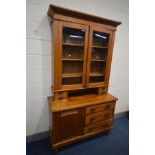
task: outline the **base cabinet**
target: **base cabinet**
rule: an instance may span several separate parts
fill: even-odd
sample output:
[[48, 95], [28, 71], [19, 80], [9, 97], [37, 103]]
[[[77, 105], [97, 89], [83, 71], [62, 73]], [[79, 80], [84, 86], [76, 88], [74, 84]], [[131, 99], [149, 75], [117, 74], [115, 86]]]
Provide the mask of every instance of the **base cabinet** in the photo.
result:
[[52, 114], [52, 137], [51, 135], [53, 149], [57, 149], [65, 145], [85, 138], [90, 137], [97, 134], [106, 132], [111, 130], [112, 127], [115, 104], [116, 100], [111, 102], [101, 103], [95, 103], [95, 105], [72, 109], [73, 110], [67, 110], [59, 112], [56, 112]]

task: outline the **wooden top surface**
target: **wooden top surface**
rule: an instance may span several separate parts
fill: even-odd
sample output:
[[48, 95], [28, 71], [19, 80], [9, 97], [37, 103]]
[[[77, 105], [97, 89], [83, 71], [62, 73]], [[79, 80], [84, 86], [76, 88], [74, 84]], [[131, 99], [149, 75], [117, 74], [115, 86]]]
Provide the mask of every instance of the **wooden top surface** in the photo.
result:
[[54, 112], [58, 112], [62, 111], [69, 110], [77, 108], [81, 108], [83, 107], [90, 106], [102, 103], [110, 102], [118, 100], [117, 99], [117, 98], [109, 94], [104, 94], [106, 95], [88, 95], [75, 97], [71, 97], [66, 101], [52, 101], [52, 97], [47, 98], [49, 99], [49, 106], [51, 111]]
[[117, 21], [101, 17], [94, 15], [90, 14], [92, 15], [86, 13], [77, 11], [70, 9], [55, 5], [51, 4], [49, 7], [48, 13], [49, 17], [51, 17], [53, 19], [54, 14], [58, 14], [72, 17], [82, 19], [96, 22], [101, 23], [107, 24], [112, 26], [116, 26], [115, 27], [121, 24], [121, 22], [119, 21]]

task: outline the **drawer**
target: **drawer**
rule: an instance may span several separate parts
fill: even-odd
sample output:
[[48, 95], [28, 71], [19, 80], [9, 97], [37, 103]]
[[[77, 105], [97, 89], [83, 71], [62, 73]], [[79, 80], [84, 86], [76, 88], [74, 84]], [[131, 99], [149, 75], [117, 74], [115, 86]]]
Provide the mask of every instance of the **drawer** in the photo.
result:
[[108, 102], [110, 103], [106, 103], [94, 106], [88, 107], [86, 109], [86, 114], [94, 113], [97, 112], [107, 110], [114, 109], [115, 105], [115, 102]]
[[84, 128], [84, 134], [86, 134], [99, 131], [109, 129], [112, 127], [112, 119], [108, 120], [96, 123], [94, 125], [90, 125]]
[[96, 122], [103, 121], [104, 120], [111, 119], [113, 116], [114, 110], [106, 110], [108, 111], [104, 111], [96, 113], [95, 113], [88, 115], [85, 116], [85, 125], [91, 125], [95, 123]]

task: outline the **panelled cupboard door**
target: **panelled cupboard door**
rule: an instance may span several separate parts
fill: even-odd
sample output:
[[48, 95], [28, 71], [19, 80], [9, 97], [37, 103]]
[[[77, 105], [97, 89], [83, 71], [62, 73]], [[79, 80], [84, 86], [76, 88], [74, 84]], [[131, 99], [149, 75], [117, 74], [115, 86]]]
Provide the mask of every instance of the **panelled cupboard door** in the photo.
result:
[[58, 88], [61, 89], [70, 89], [83, 88], [85, 87], [86, 67], [87, 50], [88, 46], [88, 31], [89, 27], [87, 26], [82, 25], [74, 23], [59, 21], [59, 34], [58, 32], [59, 37], [58, 42], [59, 40], [59, 45], [58, 43], [59, 49], [59, 60], [58, 64], [60, 64], [58, 72], [59, 84]]
[[54, 115], [54, 121], [53, 119], [54, 124], [53, 128], [54, 132], [53, 136], [54, 143], [77, 137], [81, 135], [82, 135], [83, 129], [82, 131], [83, 127], [83, 119], [82, 121], [83, 115], [82, 117], [83, 113], [83, 110], [81, 109], [74, 109], [76, 110], [71, 110], [58, 113]]
[[87, 64], [86, 84], [87, 87], [91, 87], [108, 85], [106, 77], [107, 79], [108, 77], [108, 63], [111, 51], [112, 35], [112, 31], [102, 28], [104, 27], [96, 26], [90, 26], [89, 37], [88, 57]]

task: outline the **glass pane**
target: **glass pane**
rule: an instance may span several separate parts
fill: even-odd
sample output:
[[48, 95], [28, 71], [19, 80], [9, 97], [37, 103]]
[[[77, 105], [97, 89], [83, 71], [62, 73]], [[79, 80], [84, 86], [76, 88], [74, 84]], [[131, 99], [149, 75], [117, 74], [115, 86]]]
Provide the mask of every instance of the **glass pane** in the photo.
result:
[[71, 59], [69, 60], [73, 59], [77, 59], [78, 61], [78, 59], [83, 60], [83, 53], [84, 49], [82, 48], [71, 46], [63, 46], [63, 50], [62, 57], [64, 59]]
[[63, 64], [62, 72], [63, 74], [70, 73], [77, 73], [75, 74], [80, 73], [82, 74], [83, 66], [83, 62], [81, 61], [63, 61], [62, 66]]
[[94, 46], [107, 47], [108, 46], [109, 38], [109, 34], [108, 34], [101, 32], [94, 31], [93, 34], [93, 44]]
[[92, 61], [90, 67], [90, 76], [94, 76], [92, 75], [96, 76], [94, 75], [99, 76], [103, 76], [104, 75], [105, 67], [105, 63], [104, 62], [100, 62]]
[[105, 78], [105, 73], [106, 63], [108, 48], [109, 36], [110, 35], [102, 32], [100, 32], [94, 31], [93, 34], [92, 46], [91, 53], [91, 58], [90, 69], [90, 73], [89, 82], [92, 83], [100, 82], [104, 82]]
[[62, 36], [62, 57], [62, 85], [67, 85], [82, 84], [83, 65], [84, 51], [84, 46], [85, 30], [82, 30], [73, 28], [63, 27], [62, 32], [63, 33]]
[[85, 30], [75, 29], [73, 28], [63, 27], [63, 43], [68, 43], [82, 45], [84, 44], [84, 40]]
[[90, 83], [103, 82], [104, 80], [104, 76], [100, 77], [90, 77]]
[[81, 84], [82, 82], [82, 78], [76, 77], [72, 78], [74, 77], [70, 78], [65, 78], [62, 80], [62, 84], [65, 85], [70, 85], [77, 84]]
[[99, 60], [106, 61], [107, 55], [107, 50], [109, 49], [105, 48], [101, 49], [102, 48], [95, 48], [93, 47], [91, 51], [91, 60]]

